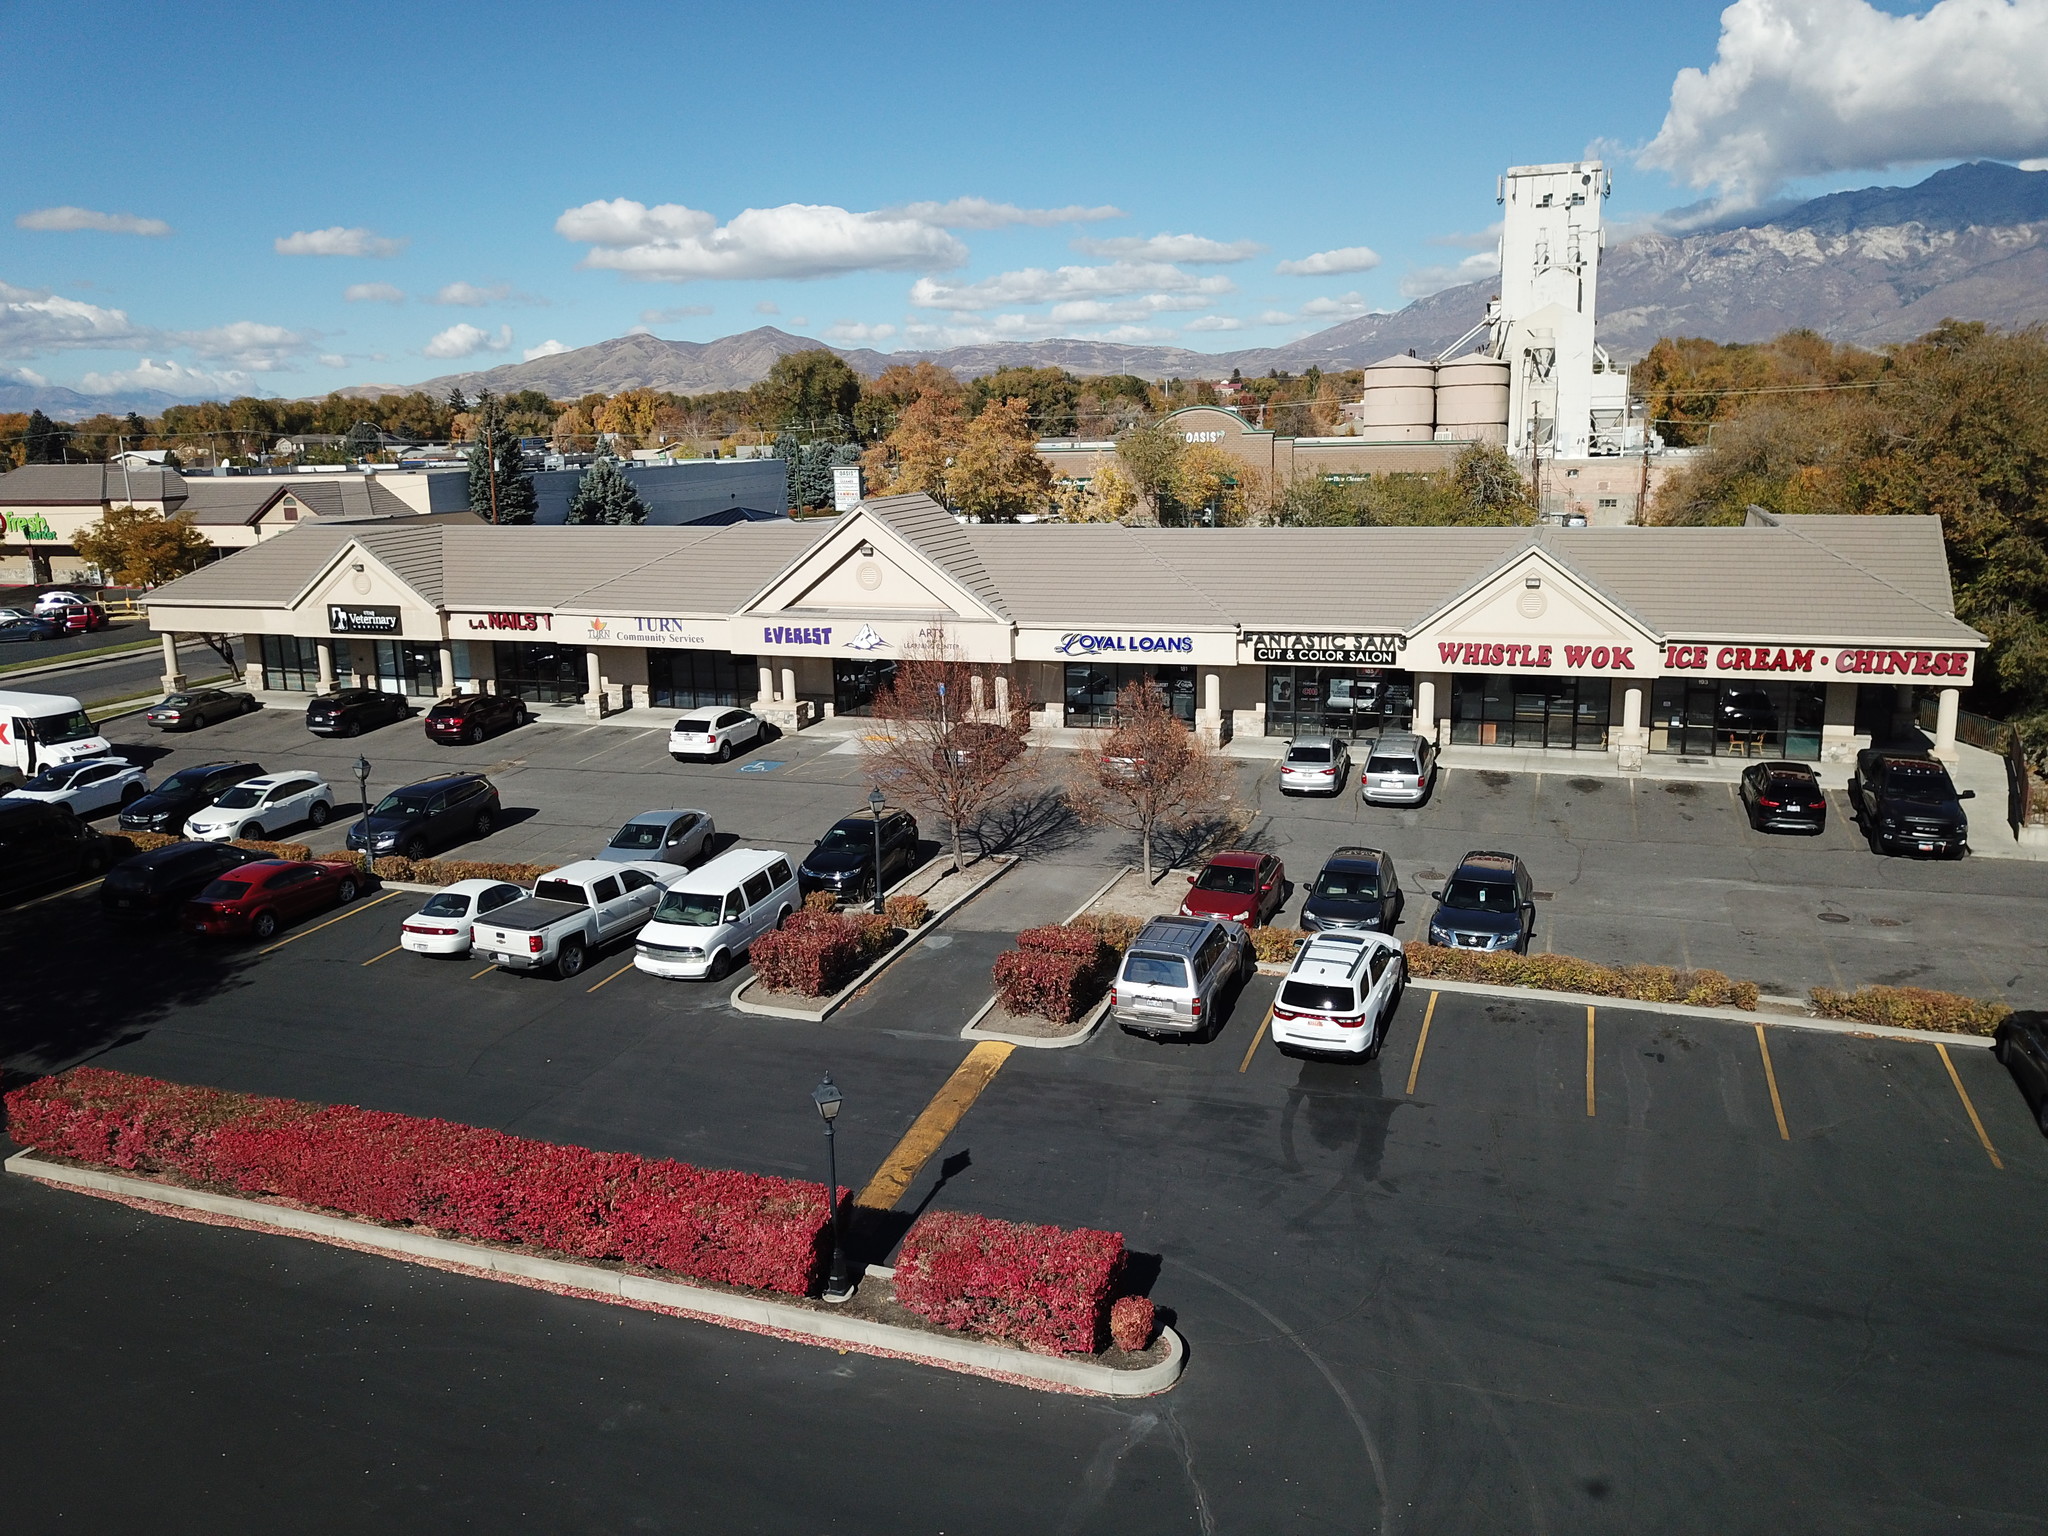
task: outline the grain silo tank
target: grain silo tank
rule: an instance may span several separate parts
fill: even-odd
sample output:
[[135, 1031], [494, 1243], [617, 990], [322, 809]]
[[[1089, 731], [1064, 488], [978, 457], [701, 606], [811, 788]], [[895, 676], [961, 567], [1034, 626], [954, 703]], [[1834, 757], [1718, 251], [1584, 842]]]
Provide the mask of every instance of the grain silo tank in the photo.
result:
[[1360, 437], [1374, 441], [1431, 441], [1434, 435], [1436, 400], [1436, 367], [1430, 362], [1410, 356], [1395, 356], [1376, 363], [1363, 370], [1363, 395], [1359, 418]]
[[1435, 437], [1441, 441], [1483, 441], [1503, 446], [1507, 440], [1511, 369], [1509, 362], [1474, 353], [1437, 365], [1434, 409]]

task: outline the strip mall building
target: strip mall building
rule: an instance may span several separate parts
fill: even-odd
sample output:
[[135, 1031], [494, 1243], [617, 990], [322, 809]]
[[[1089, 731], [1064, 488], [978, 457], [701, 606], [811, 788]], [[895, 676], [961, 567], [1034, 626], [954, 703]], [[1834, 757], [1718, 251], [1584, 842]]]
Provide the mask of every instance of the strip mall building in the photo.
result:
[[148, 607], [172, 673], [178, 632], [243, 635], [252, 685], [311, 692], [342, 681], [428, 698], [464, 687], [604, 713], [746, 703], [788, 729], [866, 710], [899, 658], [939, 638], [965, 658], [1002, 667], [1047, 729], [1107, 725], [1121, 684], [1149, 674], [1191, 726], [1220, 739], [1417, 730], [1449, 744], [1607, 754], [1626, 772], [1652, 754], [1843, 759], [1917, 710], [1924, 689], [1937, 695], [1937, 752], [1952, 753], [1957, 707], [1986, 639], [1956, 618], [1938, 522], [1926, 517], [1771, 517], [1728, 528], [1138, 528], [1113, 525], [962, 525], [927, 497], [873, 498], [842, 518], [715, 527], [489, 528], [464, 515], [300, 526], [157, 590]]

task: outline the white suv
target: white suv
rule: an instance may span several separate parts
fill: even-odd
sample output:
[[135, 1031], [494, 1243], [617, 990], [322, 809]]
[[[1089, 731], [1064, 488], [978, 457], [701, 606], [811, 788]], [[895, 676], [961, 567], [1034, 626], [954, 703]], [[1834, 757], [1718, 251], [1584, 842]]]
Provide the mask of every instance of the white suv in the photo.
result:
[[1272, 1012], [1272, 1038], [1285, 1054], [1337, 1054], [1369, 1059], [1379, 1054], [1405, 986], [1406, 974], [1401, 944], [1387, 935], [1360, 930], [1317, 933], [1301, 948], [1280, 988]]
[[188, 817], [184, 830], [187, 837], [207, 841], [266, 840], [284, 829], [305, 823], [319, 828], [331, 818], [334, 796], [328, 784], [302, 771], [268, 774], [245, 780], [227, 789], [212, 804]]
[[760, 739], [763, 728], [761, 720], [748, 710], [728, 708], [709, 710], [679, 718], [670, 734], [669, 751], [678, 762], [693, 758], [711, 758], [721, 762], [728, 761], [738, 747]]

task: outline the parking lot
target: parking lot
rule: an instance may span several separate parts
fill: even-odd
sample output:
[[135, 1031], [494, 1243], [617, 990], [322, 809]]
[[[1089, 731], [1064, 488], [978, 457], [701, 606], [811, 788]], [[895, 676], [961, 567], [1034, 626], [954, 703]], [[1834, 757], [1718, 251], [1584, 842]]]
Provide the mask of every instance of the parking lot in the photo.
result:
[[[90, 1433], [140, 1447], [137, 1479], [21, 1481], [22, 1519], [109, 1525], [173, 1498], [198, 1517], [246, 1518], [265, 1497], [408, 1529], [534, 1517], [553, 1528], [1171, 1531], [1308, 1529], [1629, 1531], [1684, 1529], [1707, 1498], [1727, 1531], [2038, 1529], [2048, 1490], [2041, 1459], [2000, 1449], [2036, 1400], [2042, 1351], [2011, 1287], [2042, 1270], [2048, 1149], [1989, 1053], [1714, 1021], [1411, 990], [1381, 1059], [1352, 1065], [1287, 1060], [1257, 1037], [1274, 982], [1248, 984], [1213, 1042], [1156, 1044], [1105, 1030], [1078, 1050], [1014, 1052], [866, 1240], [880, 1244], [925, 1204], [1122, 1230], [1192, 1345], [1188, 1378], [1167, 1398], [1123, 1405], [1067, 1399], [471, 1281], [272, 1237], [191, 1227], [7, 1180], [0, 1189], [15, 1369], [46, 1386], [10, 1438], [10, 1461], [31, 1467]], [[841, 1177], [858, 1189], [965, 1055], [956, 1032], [981, 984], [959, 954], [1042, 899], [1009, 876], [972, 908], [823, 1027], [734, 1014], [721, 987], [654, 981], [613, 955], [567, 983], [389, 952], [418, 895], [400, 893], [306, 922], [271, 945], [196, 948], [154, 929], [113, 947], [83, 891], [0, 918], [19, 969], [2, 1016], [15, 1064], [34, 1033], [50, 1055], [227, 1087], [437, 1114], [541, 1137], [816, 1178], [823, 1167], [809, 1089], [828, 1069], [842, 1086]], [[889, 1449], [912, 1439], [925, 1454], [918, 1479], [894, 1476]], [[1059, 855], [1040, 876], [1078, 883], [1093, 867]], [[760, 1478], [759, 1445], [804, 1446]]]

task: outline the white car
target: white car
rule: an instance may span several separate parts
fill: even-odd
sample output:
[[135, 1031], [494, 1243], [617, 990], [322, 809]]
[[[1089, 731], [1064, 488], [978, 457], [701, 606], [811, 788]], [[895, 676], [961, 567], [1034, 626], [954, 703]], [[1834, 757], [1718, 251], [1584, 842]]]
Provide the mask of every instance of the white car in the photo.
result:
[[1284, 1053], [1303, 1055], [1338, 1055], [1369, 1059], [1378, 1055], [1405, 987], [1406, 973], [1402, 944], [1388, 935], [1364, 930], [1336, 930], [1316, 933], [1303, 945], [1278, 991], [1271, 1015], [1272, 1038]]
[[331, 816], [335, 795], [326, 783], [304, 771], [265, 774], [244, 781], [224, 791], [213, 804], [193, 814], [185, 823], [185, 836], [205, 841], [262, 840], [299, 825], [324, 826]]
[[714, 708], [686, 715], [678, 720], [671, 733], [669, 747], [670, 755], [679, 762], [698, 757], [727, 761], [739, 747], [760, 740], [763, 730], [763, 722], [750, 711], [733, 708]]
[[70, 591], [52, 591], [40, 595], [35, 602], [35, 612], [38, 617], [49, 617], [63, 612], [88, 609], [93, 606], [89, 601]]
[[480, 879], [462, 880], [433, 895], [419, 911], [402, 923], [400, 945], [408, 951], [428, 955], [462, 957], [471, 952], [471, 925], [475, 919], [527, 896], [529, 891], [509, 882]]
[[102, 757], [83, 759], [46, 768], [9, 793], [7, 797], [38, 800], [65, 806], [83, 820], [124, 807], [147, 792], [145, 770], [120, 759]]

